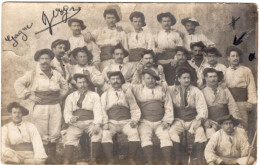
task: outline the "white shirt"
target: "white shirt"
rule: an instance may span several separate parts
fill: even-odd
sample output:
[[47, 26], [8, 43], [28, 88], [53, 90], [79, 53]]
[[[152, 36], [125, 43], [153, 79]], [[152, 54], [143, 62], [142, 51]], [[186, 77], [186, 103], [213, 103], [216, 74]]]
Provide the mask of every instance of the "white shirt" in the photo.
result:
[[186, 34], [184, 36], [184, 45], [186, 48], [186, 49], [190, 50], [190, 44], [194, 42], [197, 42], [202, 41], [207, 47], [210, 46], [215, 46], [215, 44], [211, 41], [203, 34], [199, 34], [195, 32], [195, 34], [190, 34], [192, 35]]
[[163, 49], [170, 48], [174, 49], [177, 46], [183, 46], [183, 41], [179, 33], [173, 30], [170, 30], [170, 32], [166, 32], [164, 29], [160, 31], [154, 36], [155, 44], [156, 49]]
[[147, 31], [143, 30], [137, 33], [136, 31], [135, 33], [135, 31], [128, 34], [128, 43], [129, 49], [141, 48], [148, 49], [154, 49], [155, 47], [153, 37], [151, 33]]

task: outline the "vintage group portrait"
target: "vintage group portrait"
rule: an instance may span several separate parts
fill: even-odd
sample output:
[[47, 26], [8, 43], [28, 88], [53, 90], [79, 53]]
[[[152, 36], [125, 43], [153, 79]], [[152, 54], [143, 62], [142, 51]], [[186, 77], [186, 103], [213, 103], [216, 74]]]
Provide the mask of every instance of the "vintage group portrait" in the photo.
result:
[[87, 165], [106, 164], [157, 165], [162, 164], [173, 165], [257, 165], [257, 121], [258, 43], [258, 5], [253, 3], [164, 3], [156, 2], [138, 3], [115, 2], [107, 3], [83, 2], [79, 3], [47, 2], [3, 2], [2, 6], [1, 97], [1, 164], [68, 164]]

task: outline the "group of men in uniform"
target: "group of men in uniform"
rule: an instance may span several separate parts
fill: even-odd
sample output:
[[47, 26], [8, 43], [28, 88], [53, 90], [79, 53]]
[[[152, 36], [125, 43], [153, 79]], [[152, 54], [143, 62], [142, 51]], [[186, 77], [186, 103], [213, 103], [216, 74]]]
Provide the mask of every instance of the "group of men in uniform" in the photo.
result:
[[[175, 164], [187, 163], [187, 160], [181, 160], [180, 152], [181, 134], [185, 132], [194, 137], [194, 154], [192, 158], [199, 164], [228, 164], [245, 162], [249, 153], [248, 130], [248, 113], [257, 102], [255, 80], [250, 69], [240, 64], [243, 53], [240, 49], [234, 46], [228, 47], [226, 53], [229, 64], [229, 68], [217, 62], [222, 55], [212, 42], [205, 35], [197, 33], [195, 29], [201, 24], [195, 19], [190, 17], [182, 19], [181, 22], [188, 32], [184, 35], [172, 28], [176, 21], [175, 17], [169, 12], [158, 14], [157, 19], [163, 28], [154, 35], [142, 28], [146, 25], [144, 13], [136, 11], [131, 13], [129, 18], [135, 30], [127, 35], [122, 28], [115, 25], [121, 20], [119, 8], [110, 6], [104, 12], [104, 16], [107, 26], [85, 34], [80, 32], [86, 28], [83, 21], [73, 18], [68, 21], [68, 25], [72, 32], [72, 36], [67, 40], [57, 39], [51, 45], [51, 49], [41, 49], [35, 53], [34, 59], [37, 63], [36, 68], [28, 72], [14, 83], [14, 87], [18, 98], [29, 99], [35, 104], [30, 112], [32, 116], [32, 123], [22, 121], [22, 116], [27, 115], [28, 111], [18, 103], [13, 103], [8, 106], [8, 110], [12, 115], [12, 122], [2, 127], [4, 132], [2, 140], [4, 161], [18, 163], [29, 161], [40, 162], [55, 163], [56, 145], [60, 137], [63, 118], [68, 126], [65, 137], [64, 164], [72, 163], [74, 147], [79, 145], [79, 139], [85, 131], [91, 138], [92, 161], [96, 162], [99, 149], [103, 150], [109, 164], [114, 164], [113, 151], [113, 136], [120, 131], [127, 136], [129, 145], [129, 163], [134, 164], [136, 150], [141, 145], [148, 165], [153, 163], [153, 144], [152, 139], [153, 133], [158, 137], [162, 153], [166, 164]], [[254, 163], [254, 158], [250, 156], [249, 164]], [[30, 157], [26, 153], [30, 152]]]

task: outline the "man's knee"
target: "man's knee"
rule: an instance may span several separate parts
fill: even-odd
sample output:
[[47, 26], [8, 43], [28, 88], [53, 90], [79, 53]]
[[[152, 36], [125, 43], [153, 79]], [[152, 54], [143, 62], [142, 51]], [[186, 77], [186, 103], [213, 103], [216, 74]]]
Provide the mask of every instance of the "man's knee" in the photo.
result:
[[110, 131], [111, 130], [103, 130], [102, 133], [102, 143], [113, 143], [112, 139], [112, 135]]

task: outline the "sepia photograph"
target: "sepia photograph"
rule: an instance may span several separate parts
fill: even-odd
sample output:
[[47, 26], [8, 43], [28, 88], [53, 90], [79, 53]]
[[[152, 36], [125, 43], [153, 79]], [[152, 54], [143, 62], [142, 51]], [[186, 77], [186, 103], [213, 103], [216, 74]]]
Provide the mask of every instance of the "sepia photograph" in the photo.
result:
[[248, 165], [257, 165], [257, 93], [258, 71], [258, 5], [254, 3], [215, 3], [196, 2], [190, 3], [160, 2], [2, 2], [1, 47], [1, 164], [29, 164], [122, 165]]

